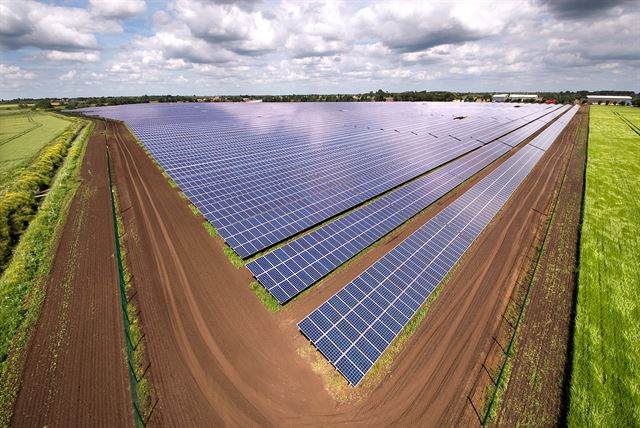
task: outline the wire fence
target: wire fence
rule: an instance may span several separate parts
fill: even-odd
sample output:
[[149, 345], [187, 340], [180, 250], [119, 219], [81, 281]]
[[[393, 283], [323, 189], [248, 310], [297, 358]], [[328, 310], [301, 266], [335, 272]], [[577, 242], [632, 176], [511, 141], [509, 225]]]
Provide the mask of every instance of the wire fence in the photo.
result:
[[[122, 258], [116, 204], [113, 187], [111, 168], [111, 160], [107, 141], [106, 147], [108, 179], [115, 244], [115, 249], [118, 274], [118, 282], [120, 294], [120, 305], [123, 319], [125, 344], [132, 402], [135, 423], [137, 427], [145, 427], [155, 406], [155, 403], [146, 419], [143, 413], [142, 407], [140, 404], [138, 394], [138, 385], [144, 375], [144, 372], [139, 379], [136, 373], [135, 365], [134, 352], [138, 344], [134, 344], [131, 337], [131, 322], [128, 311], [128, 301], [123, 263]], [[107, 135], [105, 130], [105, 140], [107, 140]]]

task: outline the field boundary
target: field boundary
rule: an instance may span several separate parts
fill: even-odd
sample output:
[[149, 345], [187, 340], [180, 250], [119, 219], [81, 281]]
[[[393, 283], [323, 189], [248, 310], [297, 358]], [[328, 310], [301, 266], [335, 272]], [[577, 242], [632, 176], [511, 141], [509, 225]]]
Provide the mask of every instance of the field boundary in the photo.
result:
[[573, 365], [575, 338], [575, 326], [577, 309], [580, 263], [580, 256], [582, 236], [582, 225], [584, 220], [584, 216], [586, 189], [586, 178], [589, 155], [590, 112], [590, 108], [586, 111], [587, 117], [587, 122], [584, 146], [585, 156], [583, 166], [582, 195], [580, 203], [580, 209], [579, 226], [577, 232], [577, 237], [575, 253], [576, 263], [575, 262], [574, 291], [572, 298], [570, 324], [568, 339], [564, 378], [562, 389], [563, 389], [559, 421], [559, 426], [568, 426], [568, 419], [570, 406], [571, 386], [571, 381], [573, 370]]
[[[11, 261], [13, 251], [20, 241], [21, 237], [25, 232], [39, 210], [41, 204], [39, 200], [49, 191], [57, 173], [62, 167], [72, 146], [87, 128], [88, 122], [82, 119], [75, 119], [61, 132], [55, 136], [40, 150], [36, 154], [28, 165], [15, 172], [15, 178], [4, 188], [0, 190], [0, 211], [2, 215], [0, 219], [0, 268], [0, 275]], [[70, 121], [66, 117], [64, 121]]]

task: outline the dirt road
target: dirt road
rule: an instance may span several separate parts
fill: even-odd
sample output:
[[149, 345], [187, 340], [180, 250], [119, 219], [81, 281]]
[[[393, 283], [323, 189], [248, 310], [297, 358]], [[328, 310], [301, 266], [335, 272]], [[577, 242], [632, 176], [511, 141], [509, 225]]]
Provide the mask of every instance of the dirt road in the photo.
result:
[[123, 347], [123, 331], [119, 300], [114, 253], [115, 248], [110, 209], [105, 153], [104, 126], [99, 121], [89, 140], [81, 171], [83, 181], [72, 203], [67, 221], [63, 229], [47, 288], [47, 296], [42, 308], [41, 316], [27, 351], [22, 386], [17, 398], [12, 425], [62, 427], [79, 426], [124, 426], [133, 424], [131, 403]]

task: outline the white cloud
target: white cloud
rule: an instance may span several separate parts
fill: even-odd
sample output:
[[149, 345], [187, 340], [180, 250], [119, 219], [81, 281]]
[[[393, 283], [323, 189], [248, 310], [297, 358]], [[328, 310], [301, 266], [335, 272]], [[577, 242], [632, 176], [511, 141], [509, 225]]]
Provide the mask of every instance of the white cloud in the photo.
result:
[[271, 21], [261, 11], [253, 12], [232, 4], [219, 4], [197, 0], [177, 0], [174, 11], [176, 18], [185, 24], [193, 36], [209, 43], [222, 45], [225, 49], [244, 54], [260, 54], [276, 49], [276, 31]]
[[18, 81], [25, 80], [31, 80], [35, 78], [35, 74], [31, 72], [23, 70], [19, 66], [8, 64], [9, 65], [0, 63], [0, 80]]
[[96, 16], [111, 19], [127, 19], [144, 14], [146, 10], [146, 4], [144, 0], [90, 0], [91, 12]]
[[509, 22], [525, 14], [529, 8], [526, 2], [518, 1], [500, 2], [488, 8], [487, 3], [478, 1], [425, 3], [421, 2], [390, 2], [386, 1], [367, 5], [356, 13], [354, 26], [362, 39], [374, 37], [390, 48], [398, 52], [417, 52], [448, 44], [461, 44], [499, 34]]
[[[33, 87], [36, 76], [33, 72], [23, 69], [19, 66], [11, 64], [6, 64], [0, 63], [0, 86], [3, 92], [13, 91], [19, 94], [23, 92], [26, 88]], [[0, 94], [0, 98], [2, 98], [2, 94]]]
[[96, 62], [100, 60], [100, 53], [96, 51], [80, 52], [67, 52], [54, 50], [47, 52], [46, 57], [51, 60], [56, 61], [63, 61], [86, 62]]
[[19, 49], [25, 47], [33, 47], [66, 51], [88, 49], [96, 49], [100, 47], [95, 36], [96, 33], [110, 33], [122, 31], [122, 27], [114, 21], [97, 19], [84, 9], [67, 7], [54, 6], [30, 0], [19, 1], [15, 0], [5, 0], [0, 8], [0, 48], [9, 49]]
[[[0, 0], [0, 51], [6, 50], [13, 65], [4, 67], [3, 82], [29, 81], [15, 76], [47, 68], [47, 74], [39, 73], [43, 88], [65, 91], [79, 84], [103, 93], [202, 93], [358, 92], [381, 89], [396, 90], [509, 90], [637, 88], [640, 65], [640, 42], [640, 32], [636, 24], [640, 16], [640, 3], [611, 0], [605, 7], [594, 0], [561, 0], [557, 3], [545, 0], [416, 2], [412, 1], [294, 1], [174, 0], [154, 3], [150, 8], [141, 0], [123, 1], [92, 0], [83, 7], [69, 7], [31, 0]], [[136, 16], [144, 18], [127, 22], [128, 35], [123, 32], [122, 20]], [[40, 80], [28, 86], [37, 92]], [[78, 3], [61, 1], [62, 5]], [[68, 76], [72, 81], [58, 80]], [[117, 33], [115, 37], [100, 36]], [[106, 84], [94, 85], [99, 80]]]
[[60, 75], [58, 79], [64, 81], [68, 81], [73, 80], [76, 76], [77, 73], [76, 70], [71, 70], [66, 73], [62, 75]]

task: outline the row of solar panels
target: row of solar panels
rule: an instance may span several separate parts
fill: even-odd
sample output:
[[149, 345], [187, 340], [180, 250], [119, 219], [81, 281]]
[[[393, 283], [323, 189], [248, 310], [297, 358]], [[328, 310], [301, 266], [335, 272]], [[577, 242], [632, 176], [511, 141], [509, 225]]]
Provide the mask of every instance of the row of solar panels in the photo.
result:
[[[164, 109], [157, 106], [135, 108], [138, 118], [127, 108], [103, 110], [117, 119], [125, 118], [141, 141], [194, 204], [217, 229], [226, 242], [241, 256], [245, 258], [366, 201], [513, 130], [550, 111], [548, 106], [528, 105], [517, 108], [508, 105], [458, 106], [453, 104], [425, 105], [408, 103], [389, 106], [351, 104], [339, 106], [349, 110], [344, 112], [335, 105], [304, 106], [300, 105], [239, 106], [217, 105], [197, 109], [200, 122], [186, 121], [194, 115], [194, 106], [180, 105]], [[472, 112], [465, 119], [453, 120], [454, 114], [460, 111]], [[153, 117], [167, 117], [168, 124], [162, 125]], [[211, 121], [208, 113], [219, 119]], [[151, 108], [155, 114], [144, 113]]]
[[[289, 172], [284, 173], [281, 180], [271, 185], [268, 180], [279, 180], [281, 176], [268, 172], [254, 172], [256, 179], [266, 181], [270, 190], [268, 196], [255, 189], [252, 196], [241, 195], [236, 199], [231, 197], [212, 201], [209, 195], [188, 195], [197, 200], [202, 196], [206, 199], [202, 211], [217, 227], [219, 232], [241, 257], [246, 257], [300, 232], [320, 222], [382, 193], [425, 172], [480, 146], [478, 141], [470, 138], [459, 141], [447, 136], [428, 141], [408, 135], [409, 139], [392, 141], [393, 146], [401, 145], [403, 151], [388, 150], [389, 156], [381, 156], [376, 152], [376, 158], [365, 168], [357, 163], [367, 159], [367, 151], [360, 148], [351, 157], [343, 153], [344, 161], [335, 160], [337, 168], [330, 167], [311, 177], [297, 169], [298, 176]], [[241, 188], [247, 184], [240, 180], [233, 184]], [[389, 136], [384, 136], [381, 144], [388, 144]], [[259, 201], [258, 206], [250, 203], [255, 200]], [[393, 157], [393, 162], [386, 161]], [[409, 143], [412, 138], [417, 141]], [[328, 160], [328, 165], [334, 163]]]
[[[281, 304], [286, 302], [421, 211], [510, 150], [512, 146], [499, 142], [494, 142], [478, 149], [448, 164], [443, 167], [389, 193], [291, 242], [248, 263], [247, 267], [259, 281]], [[545, 124], [541, 121], [541, 126], [536, 123], [536, 129], [530, 128], [526, 134], [518, 133], [520, 143]], [[555, 118], [569, 107], [563, 107], [544, 117]]]
[[357, 385], [391, 343], [483, 230], [500, 210], [578, 110], [575, 106], [553, 126], [545, 130], [486, 177], [466, 192], [319, 307], [299, 323], [300, 330], [323, 354], [352, 385]]
[[434, 117], [474, 115], [492, 112], [497, 116], [502, 117], [511, 110], [515, 116], [520, 108], [537, 110], [539, 106], [533, 105], [519, 105], [515, 108], [511, 105], [488, 104], [432, 103], [396, 103], [392, 104], [376, 103], [292, 103], [238, 104], [228, 103], [182, 104], [178, 103], [126, 105], [79, 109], [87, 114], [96, 114], [118, 120], [126, 121], [129, 126], [154, 128], [176, 125], [179, 129], [185, 125], [215, 125], [220, 130], [228, 130], [254, 128], [256, 123], [286, 123], [287, 127], [299, 123], [325, 122], [337, 117], [336, 112], [346, 120], [352, 118], [359, 123], [376, 127], [394, 127], [400, 124], [395, 117], [397, 111], [402, 111], [402, 116], [406, 120], [400, 123], [409, 125]]

